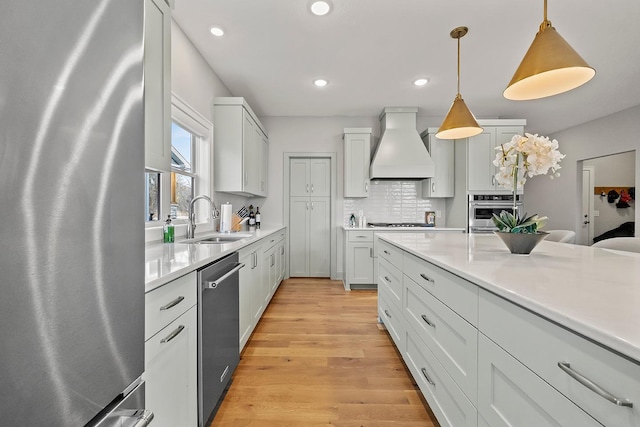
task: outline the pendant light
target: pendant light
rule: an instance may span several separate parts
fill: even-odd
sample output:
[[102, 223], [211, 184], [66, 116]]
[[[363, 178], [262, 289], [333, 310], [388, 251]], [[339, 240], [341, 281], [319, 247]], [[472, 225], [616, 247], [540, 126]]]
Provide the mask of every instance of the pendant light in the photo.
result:
[[475, 118], [466, 105], [460, 93], [460, 39], [469, 32], [467, 27], [457, 27], [451, 31], [450, 36], [458, 41], [458, 48], [457, 89], [457, 94], [450, 109], [435, 136], [440, 139], [460, 139], [470, 137], [480, 133], [484, 130], [479, 126]]
[[544, 18], [534, 39], [508, 86], [503, 93], [504, 97], [511, 100], [529, 100], [542, 98], [562, 93], [580, 86], [592, 79], [595, 74], [595, 70], [587, 64], [584, 60], [563, 38], [556, 30], [547, 18], [547, 0], [544, 0]]

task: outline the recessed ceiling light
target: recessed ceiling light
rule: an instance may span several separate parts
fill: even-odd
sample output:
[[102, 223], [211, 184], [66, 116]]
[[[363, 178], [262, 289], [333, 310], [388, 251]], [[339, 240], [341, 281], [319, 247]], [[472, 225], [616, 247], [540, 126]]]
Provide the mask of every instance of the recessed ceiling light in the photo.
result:
[[325, 15], [329, 12], [331, 8], [330, 4], [326, 1], [316, 1], [311, 4], [310, 8], [312, 13], [316, 15], [321, 16]]
[[327, 85], [328, 83], [328, 81], [324, 79], [317, 79], [313, 82], [315, 86], [319, 87], [323, 87]]
[[422, 86], [426, 85], [429, 81], [429, 79], [427, 78], [419, 78], [414, 81], [413, 84], [417, 86]]
[[224, 35], [224, 31], [222, 28], [215, 26], [214, 26], [210, 28], [210, 31], [212, 35], [220, 37], [220, 36]]

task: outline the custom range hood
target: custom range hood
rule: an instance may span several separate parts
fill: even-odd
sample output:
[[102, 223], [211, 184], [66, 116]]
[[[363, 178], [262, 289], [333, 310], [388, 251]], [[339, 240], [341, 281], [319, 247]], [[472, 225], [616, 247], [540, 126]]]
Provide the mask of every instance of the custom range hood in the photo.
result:
[[434, 176], [434, 164], [425, 146], [416, 129], [418, 107], [386, 107], [380, 115], [382, 135], [370, 166], [370, 179], [409, 179], [413, 180], [429, 178]]

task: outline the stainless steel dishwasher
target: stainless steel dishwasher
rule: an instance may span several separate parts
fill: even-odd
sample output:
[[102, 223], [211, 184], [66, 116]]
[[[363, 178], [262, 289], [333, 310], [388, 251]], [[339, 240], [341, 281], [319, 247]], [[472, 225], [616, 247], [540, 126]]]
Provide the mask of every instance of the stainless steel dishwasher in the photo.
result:
[[233, 253], [199, 270], [198, 275], [199, 292], [198, 297], [198, 419], [199, 427], [208, 426], [214, 416], [224, 392], [239, 361], [239, 276], [238, 271], [245, 265], [238, 262], [238, 253]]

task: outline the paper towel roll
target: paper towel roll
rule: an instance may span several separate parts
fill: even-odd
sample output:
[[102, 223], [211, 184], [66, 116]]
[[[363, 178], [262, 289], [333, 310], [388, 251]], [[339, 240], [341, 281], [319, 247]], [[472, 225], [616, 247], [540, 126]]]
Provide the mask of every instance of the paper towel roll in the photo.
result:
[[220, 232], [227, 232], [231, 231], [233, 214], [232, 207], [231, 203], [226, 203], [221, 205], [221, 209]]

